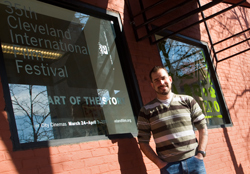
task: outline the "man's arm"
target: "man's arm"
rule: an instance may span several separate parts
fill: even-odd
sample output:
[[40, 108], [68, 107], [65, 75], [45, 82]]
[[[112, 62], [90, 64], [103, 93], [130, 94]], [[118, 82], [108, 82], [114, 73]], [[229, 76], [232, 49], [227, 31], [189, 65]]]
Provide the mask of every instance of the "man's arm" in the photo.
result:
[[[207, 126], [205, 125], [206, 126], [202, 129], [198, 130], [199, 134], [199, 142], [198, 151], [205, 151], [207, 146], [208, 140], [208, 135]], [[203, 159], [202, 153], [201, 155], [199, 152], [196, 156], [197, 158], [202, 159]]]
[[147, 157], [158, 166], [159, 170], [160, 169], [166, 166], [167, 164], [167, 162], [162, 161], [153, 150], [149, 144], [147, 143], [139, 143], [140, 147], [140, 148]]

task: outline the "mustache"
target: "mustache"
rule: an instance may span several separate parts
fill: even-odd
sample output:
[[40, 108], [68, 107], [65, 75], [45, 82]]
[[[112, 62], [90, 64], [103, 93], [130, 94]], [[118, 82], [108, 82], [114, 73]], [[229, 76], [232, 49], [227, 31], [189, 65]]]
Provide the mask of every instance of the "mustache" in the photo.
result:
[[168, 85], [162, 85], [157, 88], [165, 87], [168, 87]]

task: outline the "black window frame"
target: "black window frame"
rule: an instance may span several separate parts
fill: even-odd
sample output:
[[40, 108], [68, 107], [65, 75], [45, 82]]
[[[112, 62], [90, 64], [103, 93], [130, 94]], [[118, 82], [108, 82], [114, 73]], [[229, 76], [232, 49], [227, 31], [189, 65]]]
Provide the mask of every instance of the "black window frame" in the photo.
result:
[[[120, 15], [118, 12], [114, 12], [87, 4], [87, 3], [74, 0], [75, 1], [67, 0], [36, 0], [48, 4], [86, 14], [99, 18], [107, 20], [111, 20], [114, 22], [114, 26], [116, 34], [115, 40], [121, 66], [129, 96], [134, 116], [137, 122], [137, 115], [142, 105], [142, 101], [137, 80], [135, 74], [131, 58], [128, 47], [123, 28]], [[85, 137], [70, 138], [62, 139], [58, 139], [46, 141], [25, 143], [20, 143], [19, 141], [17, 129], [15, 122], [15, 120], [9, 88], [5, 65], [3, 55], [2, 49], [0, 46], [0, 74], [3, 91], [5, 102], [5, 106], [4, 110], [7, 112], [9, 123], [11, 135], [11, 139], [13, 144], [13, 151], [26, 149], [37, 148], [55, 146], [66, 144], [74, 144], [84, 142], [92, 141], [113, 139], [122, 138], [132, 138], [137, 136], [137, 132], [131, 133], [118, 134], [108, 135], [101, 135]]]
[[[232, 127], [233, 125], [231, 118], [222, 90], [216, 71], [216, 67], [214, 66], [213, 59], [209, 51], [210, 50], [208, 44], [205, 42], [194, 39], [180, 34], [177, 34], [170, 37], [168, 38], [178, 41], [195, 46], [196, 46], [203, 49], [208, 66], [210, 73], [211, 77], [214, 81], [213, 80], [216, 90], [217, 88], [218, 93], [218, 97], [219, 99], [222, 103], [222, 109], [224, 114], [223, 116], [225, 123], [226, 124], [216, 125], [208, 125], [208, 128], [213, 129], [213, 128], [217, 128]], [[165, 30], [158, 33], [156, 34], [163, 37], [168, 35], [172, 33], [172, 31], [166, 30]]]

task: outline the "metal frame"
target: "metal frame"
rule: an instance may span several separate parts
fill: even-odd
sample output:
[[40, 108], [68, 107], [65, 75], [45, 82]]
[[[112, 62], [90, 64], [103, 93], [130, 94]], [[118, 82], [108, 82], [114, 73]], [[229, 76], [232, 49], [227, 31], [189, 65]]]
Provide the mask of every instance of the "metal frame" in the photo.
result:
[[[216, 72], [216, 68], [213, 63], [213, 60], [210, 54], [209, 53], [209, 47], [207, 43], [200, 41], [198, 41], [189, 37], [184, 36], [180, 34], [177, 34], [170, 37], [168, 38], [175, 40], [201, 48], [204, 52], [206, 58], [207, 64], [209, 68], [211, 77], [213, 78], [215, 87], [218, 91], [217, 95], [220, 102], [222, 103], [221, 108], [224, 114], [223, 117], [225, 124], [223, 125], [210, 125], [209, 128], [213, 128], [230, 127], [233, 125], [229, 111], [227, 105], [225, 101], [226, 101], [223, 95], [221, 86]], [[167, 31], [162, 31], [158, 33], [158, 35], [163, 36], [170, 33]]]
[[[142, 105], [142, 101], [137, 80], [134, 71], [132, 64], [131, 57], [128, 50], [129, 50], [122, 25], [121, 19], [119, 14], [114, 12], [104, 10], [100, 8], [95, 7], [82, 2], [66, 0], [60, 1], [62, 0], [37, 0], [39, 1], [60, 7], [76, 11], [82, 12], [89, 15], [100, 18], [114, 21], [115, 31], [117, 36], [116, 41], [118, 52], [121, 64], [122, 70], [128, 91], [129, 96], [133, 111], [135, 117], [140, 109]], [[9, 121], [11, 134], [11, 138], [13, 145], [13, 149], [14, 151], [27, 149], [53, 146], [76, 143], [92, 141], [122, 138], [131, 138], [137, 136], [137, 132], [120, 134], [106, 135], [101, 135], [85, 137], [80, 137], [60, 139], [36, 142], [24, 143], [21, 144], [19, 141], [16, 124], [15, 123], [14, 113], [12, 105], [5, 65], [1, 46], [0, 47], [0, 74], [3, 90], [5, 101], [5, 111], [7, 112]], [[0, 43], [1, 44], [1, 39]]]
[[[187, 13], [160, 26], [155, 26], [150, 31], [149, 27], [150, 23], [160, 18], [177, 9], [186, 5], [194, 0], [186, 0], [163, 12], [154, 16], [147, 20], [146, 13], [147, 11], [157, 7], [157, 6], [168, 0], [161, 0], [150, 6], [145, 8], [143, 6], [143, 0], [138, 0], [140, 4], [141, 11], [135, 15], [133, 14], [129, 0], [124, 0], [128, 8], [131, 23], [134, 31], [135, 37], [137, 42], [149, 38], [150, 44], [155, 44], [165, 39], [178, 34], [183, 31], [187, 29], [203, 22], [207, 31], [208, 36], [214, 56], [216, 63], [218, 63], [238, 55], [250, 50], [250, 48], [248, 48], [235, 54], [229, 56], [218, 60], [217, 55], [219, 53], [249, 40], [250, 38], [244, 40], [218, 51], [215, 51], [214, 46], [227, 40], [244, 33], [250, 30], [250, 29], [245, 30], [231, 36], [215, 43], [213, 43], [206, 21], [216, 16], [234, 8], [238, 6], [242, 6], [246, 8], [245, 4], [247, 3], [246, 0], [242, 0], [234, 4], [226, 2], [225, 0], [214, 0], [202, 6], [201, 5], [199, 0], [196, 0], [198, 4], [198, 8]], [[167, 35], [160, 39], [156, 40], [153, 36], [158, 33], [184, 20], [185, 20], [193, 15], [198, 14], [196, 13], [201, 13], [202, 19], [195, 22], [191, 24], [176, 31], [171, 32]], [[221, 3], [227, 3], [232, 5], [216, 13], [209, 16], [205, 17], [203, 11], [212, 7]], [[138, 37], [138, 30], [142, 28], [142, 27], [146, 27], [147, 34], [141, 37]], [[144, 22], [140, 24], [135, 24], [135, 19], [142, 14]]]

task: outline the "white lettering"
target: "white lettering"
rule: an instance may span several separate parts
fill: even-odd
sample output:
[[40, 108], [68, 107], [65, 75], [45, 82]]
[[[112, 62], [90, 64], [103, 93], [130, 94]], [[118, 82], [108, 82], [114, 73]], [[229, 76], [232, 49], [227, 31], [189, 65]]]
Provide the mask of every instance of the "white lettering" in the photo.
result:
[[19, 69], [23, 67], [24, 66], [22, 66], [17, 63], [22, 62], [24, 61], [21, 60], [16, 60], [16, 64], [17, 72], [20, 73], [20, 70]]
[[14, 24], [10, 22], [10, 18], [14, 19], [15, 22], [16, 20], [17, 19], [13, 16], [11, 15], [7, 17], [7, 21], [10, 27], [15, 29], [16, 28], [18, 27], [17, 23], [16, 25], [11, 25]]

